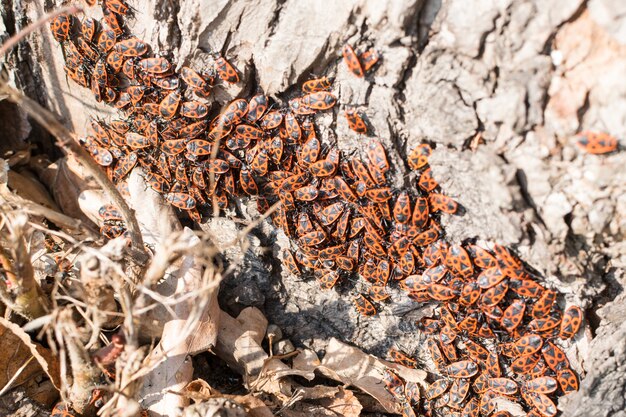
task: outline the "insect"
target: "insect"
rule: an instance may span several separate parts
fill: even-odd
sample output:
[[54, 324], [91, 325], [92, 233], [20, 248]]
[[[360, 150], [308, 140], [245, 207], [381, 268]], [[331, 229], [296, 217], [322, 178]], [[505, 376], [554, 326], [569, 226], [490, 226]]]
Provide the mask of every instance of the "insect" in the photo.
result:
[[100, 165], [105, 167], [111, 165], [113, 162], [113, 157], [107, 149], [94, 145], [88, 149], [95, 161]]
[[532, 317], [536, 319], [536, 318], [540, 318], [545, 316], [549, 313], [556, 298], [556, 292], [548, 289], [544, 291], [540, 298], [534, 304], [532, 312]]
[[488, 381], [488, 387], [495, 392], [505, 395], [512, 395], [516, 393], [518, 389], [517, 384], [513, 380], [506, 378], [490, 378]]
[[165, 199], [171, 204], [176, 207], [185, 210], [190, 210], [196, 207], [196, 203], [195, 199], [188, 194], [179, 192], [177, 193], [169, 193], [165, 195]]
[[117, 15], [105, 8], [103, 12], [104, 16], [104, 22], [112, 29], [116, 36], [121, 36], [124, 34], [124, 30], [123, 30]]
[[569, 339], [573, 337], [578, 331], [582, 323], [583, 314], [581, 309], [577, 306], [570, 306], [564, 311], [562, 321], [561, 323], [559, 337], [562, 339]]
[[94, 19], [90, 18], [86, 18], [86, 19], [82, 21], [80, 27], [82, 36], [86, 42], [91, 42], [95, 34], [96, 28], [96, 24]]
[[422, 172], [419, 178], [418, 183], [419, 188], [420, 188], [426, 192], [431, 192], [436, 189], [439, 185], [437, 181], [432, 177], [432, 173], [430, 168], [425, 168]]
[[541, 349], [543, 344], [543, 340], [540, 336], [531, 334], [532, 335], [527, 335], [520, 338], [516, 341], [508, 346], [510, 350], [509, 352], [505, 349], [504, 353], [506, 354], [510, 352], [515, 356], [521, 356], [533, 354]]
[[51, 412], [50, 416], [53, 417], [75, 417], [75, 413], [71, 412], [69, 407], [66, 403], [59, 401], [54, 407]]
[[519, 374], [529, 374], [537, 364], [540, 359], [540, 356], [536, 354], [530, 354], [532, 355], [521, 356], [515, 359], [511, 364], [511, 369], [515, 372]]
[[404, 399], [405, 385], [404, 381], [393, 371], [389, 369], [385, 369], [383, 373], [383, 382], [385, 385], [385, 389], [396, 398]]
[[269, 130], [277, 128], [282, 123], [283, 119], [283, 114], [278, 111], [270, 111], [261, 118], [260, 123], [260, 127], [265, 130]]
[[455, 379], [449, 391], [449, 399], [448, 406], [454, 409], [461, 409], [464, 401], [468, 394], [471, 383], [466, 379], [459, 378]]
[[233, 84], [239, 82], [239, 77], [236, 71], [232, 65], [222, 56], [218, 55], [215, 61], [216, 68], [219, 78], [226, 82]]
[[450, 380], [443, 378], [445, 379], [439, 379], [432, 383], [428, 388], [426, 392], [426, 399], [430, 400], [434, 399], [442, 395], [447, 391], [451, 384]]
[[240, 122], [247, 112], [248, 108], [248, 102], [244, 99], [236, 99], [228, 104], [225, 108], [220, 116], [218, 117], [219, 123], [225, 126], [229, 126]]
[[359, 60], [357, 55], [354, 50], [350, 45], [347, 44], [343, 46], [342, 52], [344, 60], [350, 71], [356, 76], [360, 78], [364, 77], [364, 72], [361, 64]]
[[114, 51], [118, 52], [124, 57], [138, 57], [143, 55], [148, 52], [148, 45], [136, 38], [130, 38], [117, 42], [114, 47]]
[[542, 355], [545, 361], [549, 368], [556, 372], [557, 371], [567, 368], [569, 368], [569, 362], [564, 352], [558, 347], [549, 341], [544, 344], [542, 350], [541, 348]]
[[183, 103], [182, 104], [180, 110], [180, 115], [185, 117], [197, 119], [205, 117], [208, 113], [208, 107], [201, 103], [197, 101], [188, 101]]
[[504, 312], [501, 321], [502, 326], [508, 331], [511, 332], [520, 324], [523, 318], [526, 307], [526, 304], [521, 300], [514, 300]]
[[103, 53], [107, 53], [113, 49], [116, 43], [116, 37], [115, 33], [111, 30], [107, 29], [102, 31], [98, 37], [97, 45], [99, 50]]
[[109, 10], [114, 13], [121, 15], [126, 15], [128, 12], [128, 6], [124, 4], [122, 0], [104, 0], [104, 6]]
[[478, 283], [474, 282], [469, 282], [463, 286], [459, 299], [460, 303], [466, 306], [471, 306], [477, 302], [481, 295], [481, 291]]
[[466, 250], [461, 245], [451, 245], [449, 248], [445, 256], [445, 264], [450, 271], [466, 279], [472, 276], [474, 271], [471, 260]]
[[552, 417], [556, 415], [557, 411], [556, 407], [552, 401], [544, 394], [532, 392], [529, 392], [525, 394], [530, 400], [531, 404], [540, 412], [540, 414], [546, 417]]
[[477, 417], [480, 415], [480, 411], [479, 402], [478, 398], [474, 397], [465, 405], [462, 411], [462, 416], [465, 417]]
[[591, 132], [587, 131], [580, 134], [577, 143], [578, 146], [589, 153], [598, 155], [613, 152], [618, 149], [618, 142], [616, 138], [610, 135], [605, 133]]
[[166, 73], [171, 70], [171, 66], [170, 62], [166, 59], [161, 57], [156, 57], [152, 58], [147, 58], [143, 59], [138, 62], [139, 67], [145, 71], [151, 74], [162, 74]]
[[316, 270], [316, 272], [321, 271], [320, 276], [318, 276], [318, 280], [321, 288], [327, 290], [332, 289], [335, 285], [339, 278], [339, 273], [335, 270]]
[[319, 110], [326, 110], [331, 108], [335, 105], [336, 101], [336, 97], [330, 93], [325, 91], [320, 91], [318, 92], [310, 93], [302, 97], [302, 104], [310, 109]]
[[432, 211], [435, 212], [439, 211], [450, 214], [455, 214], [458, 209], [458, 203], [449, 197], [441, 194], [431, 193], [433, 194], [429, 194], [429, 203]]
[[59, 15], [51, 20], [50, 24], [50, 28], [54, 38], [59, 42], [64, 42], [68, 40], [70, 31], [72, 24], [72, 16], [68, 15]]
[[118, 181], [125, 177], [134, 167], [138, 161], [138, 157], [135, 152], [131, 152], [124, 157], [119, 159], [113, 171], [113, 176], [116, 181]]
[[372, 67], [378, 63], [382, 55], [378, 51], [371, 49], [362, 53], [359, 58], [363, 68], [364, 72], [369, 71]]
[[414, 148], [408, 156], [407, 160], [410, 168], [416, 170], [418, 170], [424, 167], [428, 164], [428, 159], [431, 155], [432, 151], [431, 147], [427, 144], [421, 144]]
[[302, 88], [302, 92], [310, 93], [327, 90], [331, 87], [334, 81], [334, 78], [325, 76], [320, 78], [309, 80], [303, 83]]
[[261, 118], [268, 108], [268, 101], [266, 96], [262, 94], [258, 94], [251, 98], [248, 104], [248, 112], [245, 118], [247, 122], [253, 123], [257, 122]]
[[503, 280], [494, 286], [490, 288], [483, 293], [481, 297], [481, 303], [485, 306], [494, 307], [503, 300], [506, 295], [508, 288], [508, 280]]
[[575, 373], [569, 368], [565, 368], [557, 371], [557, 380], [562, 391], [566, 395], [572, 392], [578, 391], [579, 386], [577, 377]]
[[390, 347], [387, 354], [391, 361], [402, 365], [408, 367], [413, 368], [417, 368], [418, 364], [417, 361], [404, 352], [394, 347]]
[[200, 75], [194, 70], [186, 66], [182, 66], [180, 72], [181, 76], [185, 83], [190, 87], [195, 90], [204, 90], [207, 85], [207, 81]]
[[451, 364], [445, 367], [445, 371], [448, 376], [452, 378], [468, 378], [473, 376], [477, 374], [479, 369], [477, 364], [470, 360], [463, 360]]
[[181, 101], [181, 95], [175, 91], [168, 94], [159, 104], [160, 114], [164, 119], [169, 119], [173, 118], [176, 114], [178, 110], [179, 105]]
[[529, 381], [523, 382], [522, 388], [528, 391], [537, 393], [548, 394], [554, 392], [558, 387], [557, 380], [552, 377], [547, 376], [543, 377], [535, 378]]
[[370, 300], [369, 300], [362, 294], [358, 294], [353, 301], [356, 309], [361, 315], [366, 316], [373, 316], [377, 314], [377, 310]]

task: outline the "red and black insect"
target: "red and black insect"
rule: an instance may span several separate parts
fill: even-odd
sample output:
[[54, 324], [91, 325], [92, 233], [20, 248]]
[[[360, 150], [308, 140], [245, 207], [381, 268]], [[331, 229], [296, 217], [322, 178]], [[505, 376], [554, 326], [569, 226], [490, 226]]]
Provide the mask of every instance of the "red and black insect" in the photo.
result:
[[59, 15], [52, 19], [50, 23], [50, 29], [55, 39], [59, 42], [66, 42], [69, 38], [70, 32], [73, 20], [73, 17], [70, 15]]
[[610, 153], [616, 151], [618, 147], [618, 142], [616, 138], [606, 133], [592, 132], [587, 131], [580, 134], [577, 143], [577, 145], [587, 152], [595, 155]]
[[232, 65], [222, 56], [218, 55], [215, 59], [215, 63], [217, 72], [219, 78], [228, 83], [233, 84], [239, 82], [239, 77], [236, 71]]
[[342, 50], [343, 57], [346, 64], [351, 72], [356, 76], [360, 78], [364, 77], [364, 72], [360, 61], [359, 60], [357, 55], [354, 50], [350, 45], [346, 44]]
[[364, 294], [358, 294], [353, 301], [356, 309], [361, 315], [366, 316], [373, 316], [377, 314], [377, 310], [370, 300], [366, 298]]
[[451, 364], [445, 367], [445, 371], [447, 375], [452, 378], [469, 378], [477, 374], [479, 369], [478, 365], [474, 362], [470, 360], [463, 360]]
[[334, 78], [325, 76], [320, 78], [309, 80], [303, 83], [302, 88], [302, 92], [310, 93], [327, 90], [331, 87], [334, 81]]
[[562, 322], [561, 323], [559, 337], [562, 339], [568, 339], [573, 338], [578, 331], [582, 323], [583, 315], [582, 310], [577, 306], [569, 306], [563, 314]]

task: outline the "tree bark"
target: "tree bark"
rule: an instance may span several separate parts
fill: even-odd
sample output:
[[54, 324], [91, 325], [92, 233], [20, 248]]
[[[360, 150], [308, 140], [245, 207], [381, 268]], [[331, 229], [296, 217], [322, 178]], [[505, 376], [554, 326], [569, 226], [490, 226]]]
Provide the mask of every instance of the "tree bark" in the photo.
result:
[[[565, 294], [562, 303], [577, 303], [586, 309], [586, 333], [578, 337], [568, 353], [575, 370], [584, 376], [580, 391], [560, 400], [567, 416], [625, 416], [626, 311], [622, 305], [626, 257], [626, 157], [623, 151], [604, 157], [586, 154], [575, 146], [575, 134], [584, 130], [605, 131], [619, 138], [626, 138], [626, 6], [618, 0], [467, 0], [399, 0], [384, 2], [357, 0], [205, 1], [127, 0], [136, 11], [127, 21], [132, 32], [180, 65], [202, 68], [213, 52], [221, 52], [241, 73], [243, 82], [231, 87], [216, 86], [214, 98], [220, 103], [261, 90], [279, 102], [291, 98], [297, 84], [315, 75], [333, 75], [341, 106], [354, 105], [366, 112], [375, 134], [387, 148], [397, 187], [415, 187], [415, 177], [404, 162], [409, 151], [425, 140], [436, 146], [431, 162], [434, 175], [445, 191], [464, 207], [465, 215], [444, 218], [447, 237], [455, 242], [475, 238], [510, 245], [555, 288]], [[281, 266], [266, 259], [264, 266], [253, 262], [222, 289], [246, 288], [251, 296], [229, 300], [231, 310], [254, 304], [263, 305], [270, 321], [278, 324], [296, 341], [321, 350], [332, 335], [382, 355], [392, 343], [420, 350], [413, 323], [423, 313], [406, 299], [387, 309], [377, 320], [362, 321], [352, 310], [347, 291], [320, 293], [314, 280], [304, 280], [282, 271], [282, 279], [267, 272], [267, 265]], [[5, 58], [12, 83], [58, 114], [63, 122], [80, 135], [85, 133], [89, 117], [114, 118], [114, 109], [95, 102], [90, 92], [65, 80], [61, 49], [46, 30], [32, 36]], [[360, 154], [363, 140], [352, 134], [340, 112], [319, 115], [320, 136], [338, 145], [346, 154]], [[380, 67], [364, 80], [353, 77], [339, 59], [344, 42], [362, 49], [373, 47], [384, 55]], [[43, 13], [48, 1], [4, 0], [0, 7], [2, 23], [10, 36]], [[266, 227], [260, 233], [276, 254], [289, 243], [285, 236]], [[40, 129], [21, 129], [12, 140], [41, 138]], [[14, 118], [1, 117], [4, 126], [15, 126]], [[86, 9], [89, 16], [98, 16], [99, 8]]]

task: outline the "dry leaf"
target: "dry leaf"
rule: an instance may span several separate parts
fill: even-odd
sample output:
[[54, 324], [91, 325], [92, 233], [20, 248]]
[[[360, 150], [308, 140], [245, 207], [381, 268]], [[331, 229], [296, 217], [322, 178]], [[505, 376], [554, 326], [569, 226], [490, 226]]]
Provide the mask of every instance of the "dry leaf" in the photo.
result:
[[85, 190], [90, 189], [94, 190], [99, 188], [95, 182], [86, 172], [83, 166], [78, 163], [71, 155], [58, 159], [55, 163], [51, 163], [40, 156], [36, 156], [31, 159], [31, 168], [35, 170], [42, 181], [53, 194], [54, 199], [63, 213], [71, 217], [86, 221], [88, 220], [81, 210], [78, 203], [80, 194]]
[[[220, 318], [220, 324], [215, 351], [217, 355], [240, 373], [248, 375], [257, 375], [261, 368], [257, 364], [260, 357], [263, 361], [269, 357], [262, 348], [261, 344], [268, 324], [267, 320], [261, 311], [253, 307], [250, 307], [243, 310], [236, 319], [221, 311]], [[246, 356], [246, 352], [251, 355], [250, 359], [255, 363], [249, 364]]]
[[225, 397], [233, 400], [244, 406], [248, 411], [248, 417], [273, 417], [274, 413], [268, 408], [262, 400], [256, 397], [251, 394], [245, 395], [226, 395]]
[[273, 417], [274, 415], [262, 400], [250, 394], [244, 395], [229, 395], [223, 394], [213, 389], [205, 380], [198, 379], [189, 383], [184, 389], [182, 394], [196, 401], [205, 401], [211, 398], [217, 398], [222, 397], [232, 400], [245, 407], [248, 411], [248, 417]]
[[208, 383], [204, 380], [200, 379], [196, 379], [196, 380], [189, 382], [181, 392], [181, 395], [187, 396], [187, 397], [196, 401], [200, 401], [209, 399], [215, 394], [214, 391]]
[[[168, 278], [175, 286], [175, 291], [171, 298], [196, 293], [196, 297], [183, 299], [171, 307], [176, 317], [162, 317], [165, 322], [160, 343], [151, 353], [148, 362], [160, 362], [144, 380], [141, 398], [150, 398], [146, 405], [151, 412], [167, 415], [174, 415], [179, 407], [185, 406], [188, 402], [186, 398], [177, 394], [192, 380], [193, 368], [189, 355], [216, 345], [218, 320], [220, 315], [217, 300], [218, 285], [200, 292], [199, 286], [205, 284], [203, 278], [203, 266], [196, 259], [192, 252], [175, 262], [176, 269]], [[180, 241], [186, 241], [190, 249], [201, 242], [191, 229], [184, 228]]]
[[[382, 373], [385, 368], [393, 368], [404, 380], [414, 382], [426, 387], [426, 371], [411, 369], [369, 355], [354, 347], [341, 342], [333, 337], [327, 346], [326, 353], [320, 365], [316, 369], [328, 377], [342, 382], [346, 385], [351, 385], [357, 387], [374, 398], [389, 412], [399, 412], [399, 407], [396, 400], [385, 390], [384, 385], [381, 381]], [[313, 355], [308, 354], [310, 361]]]
[[353, 392], [342, 387], [317, 386], [312, 388], [302, 388], [305, 399], [316, 400], [316, 403], [338, 416], [351, 417], [355, 417], [359, 416], [363, 408]]
[[56, 204], [52, 199], [45, 187], [30, 173], [26, 171], [22, 173], [19, 173], [13, 170], [9, 170], [8, 175], [8, 187], [17, 195], [27, 200], [31, 201], [58, 212], [60, 211]]
[[19, 326], [1, 317], [0, 318], [0, 387], [4, 387], [7, 383], [16, 373], [29, 359], [33, 358], [31, 361], [12, 384], [13, 387], [21, 384], [31, 378], [45, 372], [52, 381], [58, 390], [60, 386], [60, 378], [59, 365], [57, 360], [49, 350], [32, 341], [29, 335], [22, 330]]
[[[284, 416], [299, 417], [310, 416], [347, 417], [358, 417], [363, 408], [354, 393], [341, 387], [318, 386], [311, 388], [300, 388], [298, 394], [302, 396], [302, 399], [281, 413]], [[305, 399], [311, 399], [314, 401], [305, 401]]]

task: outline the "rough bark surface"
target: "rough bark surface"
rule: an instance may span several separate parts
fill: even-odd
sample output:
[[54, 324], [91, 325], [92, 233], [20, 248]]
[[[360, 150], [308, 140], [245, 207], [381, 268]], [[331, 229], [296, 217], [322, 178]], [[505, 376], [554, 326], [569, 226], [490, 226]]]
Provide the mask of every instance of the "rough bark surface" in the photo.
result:
[[[626, 137], [626, 6], [621, 0], [397, 0], [388, 2], [299, 0], [211, 1], [127, 0], [136, 10], [129, 29], [176, 62], [201, 68], [211, 52], [220, 51], [242, 72], [245, 82], [229, 88], [218, 87], [215, 96], [219, 102], [260, 89], [277, 100], [288, 99], [296, 84], [314, 75], [334, 75], [341, 104], [355, 105], [365, 111], [377, 137], [386, 145], [398, 187], [416, 185], [404, 161], [407, 152], [424, 140], [437, 146], [430, 162], [436, 179], [464, 208], [464, 215], [443, 219], [449, 239], [458, 241], [473, 238], [509, 244], [554, 287], [565, 293], [565, 301], [585, 307], [588, 327], [568, 353], [576, 370], [585, 376], [579, 392], [563, 398], [559, 405], [567, 416], [625, 416], [626, 313], [622, 291], [626, 281], [626, 154], [619, 152], [602, 158], [584, 153], [575, 146], [574, 134], [585, 129], [606, 131], [620, 138]], [[349, 294], [359, 284], [344, 282], [337, 291], [322, 292], [312, 277], [293, 277], [281, 268], [277, 255], [290, 241], [266, 222], [256, 229], [252, 249], [244, 255], [244, 267], [222, 286], [224, 308], [235, 311], [251, 304], [263, 308], [271, 322], [278, 324], [295, 343], [323, 350], [325, 341], [334, 336], [381, 355], [394, 342], [411, 351], [422, 349], [413, 322], [429, 311], [400, 296], [377, 317], [365, 320], [354, 313]], [[54, 111], [79, 134], [84, 133], [89, 117], [111, 117], [115, 111], [94, 101], [89, 92], [66, 81], [59, 47], [47, 31], [34, 34], [7, 57], [12, 82]], [[2, 0], [0, 30], [12, 34], [55, 5], [50, 0], [28, 1]], [[383, 54], [383, 63], [368, 80], [354, 78], [340, 62], [340, 49], [346, 41], [358, 47], [374, 47]], [[344, 119], [335, 112], [320, 117], [321, 135], [351, 155], [361, 152], [360, 139], [350, 132]], [[202, 226], [226, 242], [241, 228], [238, 224], [221, 218]], [[40, 130], [24, 128], [20, 117], [2, 118], [12, 126], [14, 142], [35, 136]], [[238, 214], [252, 219], [256, 210], [244, 200]]]

